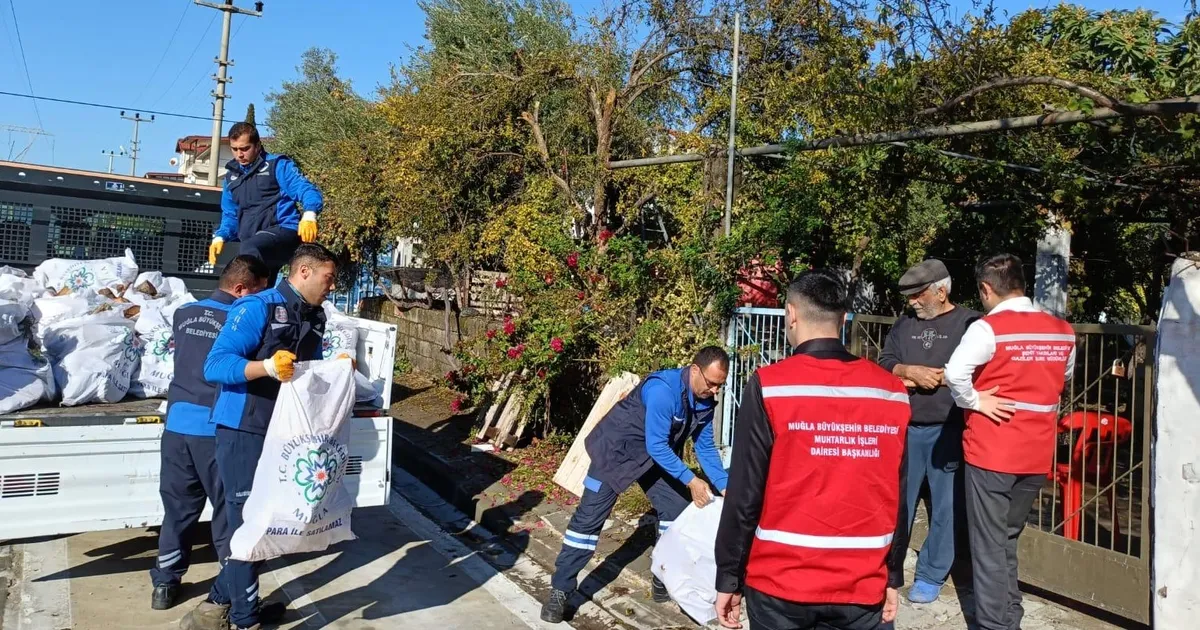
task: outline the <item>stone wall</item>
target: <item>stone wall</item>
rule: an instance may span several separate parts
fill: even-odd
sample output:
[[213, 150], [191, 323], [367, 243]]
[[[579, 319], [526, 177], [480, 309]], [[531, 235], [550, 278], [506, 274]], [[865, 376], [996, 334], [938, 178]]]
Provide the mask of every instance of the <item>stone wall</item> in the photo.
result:
[[[360, 311], [360, 317], [396, 324], [397, 328], [397, 361], [406, 360], [415, 369], [433, 376], [440, 376], [457, 368], [451, 352], [446, 352], [446, 315], [437, 303], [434, 309], [415, 308], [401, 309], [385, 298], [364, 298]], [[451, 345], [463, 338], [473, 338], [484, 334], [489, 320], [483, 317], [459, 317], [451, 312], [449, 326]]]

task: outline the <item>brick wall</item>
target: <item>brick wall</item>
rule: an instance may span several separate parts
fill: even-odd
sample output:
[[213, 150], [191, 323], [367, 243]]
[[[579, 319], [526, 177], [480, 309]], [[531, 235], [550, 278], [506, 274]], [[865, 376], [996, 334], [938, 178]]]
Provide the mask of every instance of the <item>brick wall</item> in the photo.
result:
[[[360, 312], [361, 317], [395, 324], [397, 328], [397, 361], [403, 356], [417, 370], [438, 377], [456, 368], [452, 355], [444, 351], [446, 337], [445, 313], [439, 308], [432, 309], [414, 308], [403, 310], [384, 298], [364, 298]], [[450, 322], [450, 343], [455, 343], [461, 338], [472, 338], [485, 334], [488, 321], [486, 317], [459, 317], [451, 313]]]

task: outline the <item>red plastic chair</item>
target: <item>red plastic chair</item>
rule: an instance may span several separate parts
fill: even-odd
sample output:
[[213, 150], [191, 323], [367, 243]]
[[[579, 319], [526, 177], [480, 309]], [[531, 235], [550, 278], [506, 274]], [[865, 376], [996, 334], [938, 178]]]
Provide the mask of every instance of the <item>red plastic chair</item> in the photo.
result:
[[1132, 433], [1132, 424], [1129, 420], [1112, 414], [1094, 411], [1074, 411], [1060, 418], [1058, 434], [1076, 435], [1070, 461], [1058, 462], [1051, 476], [1061, 488], [1063, 509], [1063, 536], [1070, 540], [1079, 540], [1082, 517], [1084, 482], [1098, 480], [1102, 487], [1109, 486], [1106, 493], [1112, 515], [1112, 534], [1114, 542], [1120, 535], [1120, 531], [1112, 466], [1113, 452], [1117, 445], [1128, 441]]

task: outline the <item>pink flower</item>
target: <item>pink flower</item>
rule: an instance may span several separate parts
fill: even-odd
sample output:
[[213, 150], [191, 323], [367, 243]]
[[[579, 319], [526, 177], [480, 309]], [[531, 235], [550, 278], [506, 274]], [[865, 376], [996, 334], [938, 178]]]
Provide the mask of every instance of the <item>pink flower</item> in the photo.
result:
[[538, 370], [537, 374], [538, 378], [543, 380], [546, 378], [547, 374], [546, 370], [543, 368]]
[[516, 332], [515, 324], [510, 320], [505, 321], [503, 329], [506, 336], [511, 336]]
[[489, 340], [494, 338], [498, 332], [494, 329], [488, 329], [486, 332], [486, 336]]
[[515, 347], [510, 347], [507, 351], [507, 358], [514, 360], [520, 357], [523, 350], [519, 345]]
[[504, 278], [500, 278], [495, 281], [495, 288], [503, 288], [507, 286], [507, 280]]
[[586, 295], [584, 291], [578, 291], [576, 295], [577, 299], [581, 301], [586, 299]]
[[602, 244], [605, 243], [614, 236], [613, 232], [607, 229], [603, 229], [598, 235], [598, 239]]
[[564, 341], [560, 338], [556, 337], [551, 340], [550, 345], [553, 350], [557, 353], [561, 353], [564, 348]]
[[450, 408], [453, 412], [457, 413], [462, 410], [464, 402], [462, 398], [455, 398], [450, 404]]
[[464, 375], [473, 373], [475, 366], [471, 364], [468, 364], [463, 366], [462, 370], [461, 370]]
[[572, 268], [576, 268], [578, 264], [579, 256], [578, 252], [573, 252], [567, 256], [566, 261], [568, 267]]
[[554, 283], [554, 278], [553, 274], [547, 273], [544, 277], [545, 284], [550, 285]]
[[448, 371], [445, 375], [446, 380], [451, 383], [455, 382], [457, 379], [457, 375], [455, 371]]

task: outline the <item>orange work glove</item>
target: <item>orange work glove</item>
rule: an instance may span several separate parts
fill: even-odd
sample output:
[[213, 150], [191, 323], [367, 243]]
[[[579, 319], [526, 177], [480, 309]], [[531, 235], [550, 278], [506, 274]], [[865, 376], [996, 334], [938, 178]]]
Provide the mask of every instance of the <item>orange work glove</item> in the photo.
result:
[[294, 363], [296, 359], [296, 355], [286, 350], [279, 350], [271, 358], [263, 361], [263, 365], [265, 370], [270, 377], [281, 382], [286, 382], [291, 380], [294, 375]]
[[222, 253], [224, 240], [220, 237], [214, 237], [210, 245], [208, 256], [209, 264], [215, 267], [218, 256]]
[[315, 212], [307, 211], [303, 213], [303, 215], [298, 227], [298, 234], [303, 243], [311, 243], [316, 240], [318, 232], [318, 227]]

